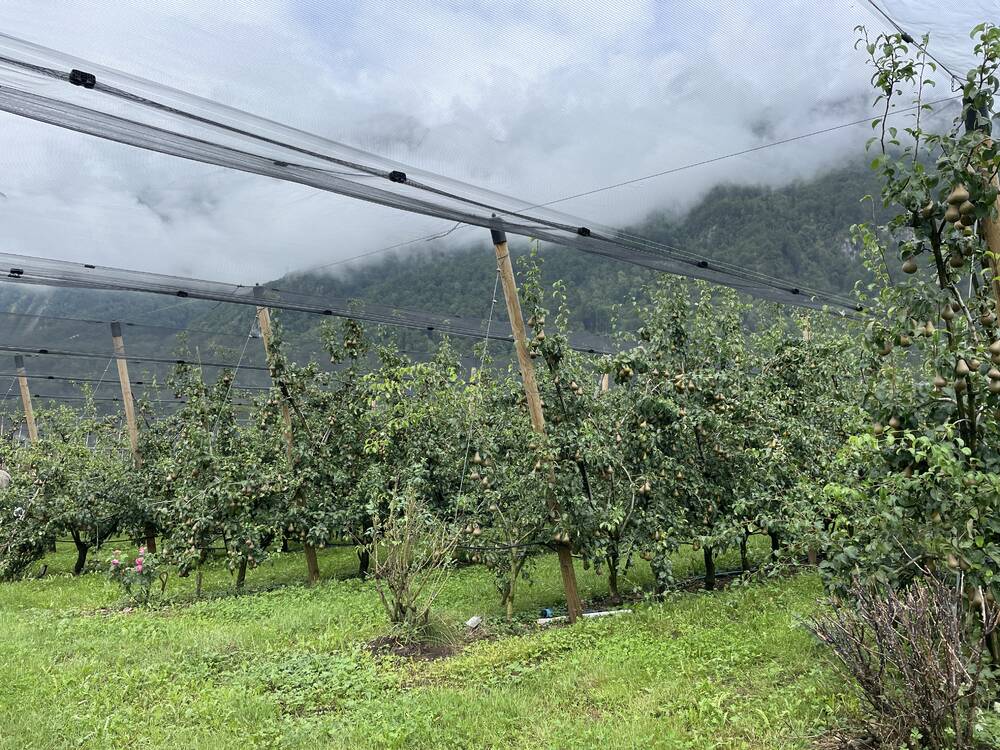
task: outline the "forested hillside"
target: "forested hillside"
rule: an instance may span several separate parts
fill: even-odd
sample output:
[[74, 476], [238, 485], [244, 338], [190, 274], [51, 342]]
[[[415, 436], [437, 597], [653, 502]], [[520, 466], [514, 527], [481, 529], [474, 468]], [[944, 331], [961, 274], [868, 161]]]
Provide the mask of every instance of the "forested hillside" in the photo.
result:
[[[765, 273], [798, 281], [801, 285], [847, 293], [865, 272], [849, 239], [849, 226], [872, 218], [872, 204], [861, 197], [876, 192], [874, 179], [865, 164], [860, 163], [779, 188], [721, 185], [713, 189], [686, 215], [667, 208], [630, 231], [661, 243], [721, 259]], [[352, 298], [440, 313], [483, 318], [488, 313], [496, 268], [484, 236], [458, 248], [439, 246], [421, 251], [400, 252], [348, 266], [329, 274], [293, 274], [273, 282], [282, 288]], [[179, 302], [170, 298], [30, 287], [8, 284], [0, 286], [0, 308], [4, 311], [107, 320], [116, 318], [162, 325], [243, 333], [252, 314], [246, 309], [203, 302]], [[648, 270], [554, 246], [542, 246], [545, 281], [564, 280], [577, 329], [605, 333], [614, 307], [637, 293], [652, 275]], [[5, 338], [9, 344], [104, 350], [110, 343], [102, 328], [63, 324], [54, 329], [50, 323], [7, 315]], [[132, 347], [167, 352], [177, 347], [176, 337], [170, 330], [134, 329], [128, 332]], [[290, 341], [311, 339], [318, 319], [303, 315], [284, 315]], [[434, 340], [424, 332], [399, 333], [401, 345], [421, 352], [431, 347]], [[525, 254], [528, 243], [516, 239], [511, 242], [516, 253]], [[214, 342], [232, 349], [236, 341]]]
[[[795, 280], [805, 286], [847, 293], [865, 272], [850, 239], [849, 227], [873, 218], [872, 203], [861, 198], [878, 191], [867, 165], [859, 163], [820, 176], [811, 181], [793, 183], [779, 189], [724, 185], [713, 188], [695, 208], [681, 217], [668, 208], [630, 231], [654, 241], [717, 258], [775, 276]], [[449, 314], [486, 317], [496, 268], [485, 239], [463, 249], [440, 248], [389, 257], [352, 268], [335, 275], [294, 275], [278, 280], [278, 286], [322, 294], [332, 294]], [[625, 302], [651, 278], [648, 270], [554, 246], [542, 246], [545, 279], [566, 281], [570, 305], [580, 327], [593, 332], [606, 332], [613, 306]], [[232, 312], [218, 310], [211, 316], [218, 325], [231, 317]], [[513, 242], [515, 252], [526, 253], [526, 242]]]

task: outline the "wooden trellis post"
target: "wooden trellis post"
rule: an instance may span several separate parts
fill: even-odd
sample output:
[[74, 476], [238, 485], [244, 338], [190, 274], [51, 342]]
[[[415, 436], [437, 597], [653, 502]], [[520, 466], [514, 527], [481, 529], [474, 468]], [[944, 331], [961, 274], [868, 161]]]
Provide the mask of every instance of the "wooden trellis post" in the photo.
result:
[[[979, 230], [980, 235], [988, 247], [987, 264], [991, 273], [991, 285], [994, 298], [997, 319], [1000, 323], [1000, 218], [994, 220], [987, 216], [981, 220]], [[963, 99], [963, 106], [967, 108], [965, 116], [965, 128], [968, 133], [983, 129], [979, 118], [987, 116], [987, 111], [976, 111], [971, 108], [970, 103], [967, 99]], [[1000, 179], [995, 174], [992, 179], [994, 187], [1000, 187]], [[983, 147], [989, 147], [994, 142], [988, 136], [983, 143]], [[995, 204], [996, 209], [1000, 213], [1000, 197]]]
[[[533, 364], [528, 349], [526, 335], [516, 282], [510, 258], [506, 236], [503, 231], [491, 230], [492, 239], [494, 246], [517, 356], [532, 426], [535, 432], [545, 435], [545, 422]], [[561, 542], [556, 545], [567, 604], [569, 619], [572, 624], [582, 613], [582, 603], [578, 591], [570, 544]], [[558, 501], [551, 489], [548, 493], [548, 505], [551, 512], [558, 512]]]
[[[272, 328], [269, 308], [265, 306], [257, 306], [257, 319], [262, 338], [266, 356], [270, 364], [272, 354]], [[294, 466], [294, 454], [292, 424], [290, 408], [283, 392], [280, 404], [284, 426], [284, 435], [289, 465]], [[319, 569], [316, 548], [304, 541], [303, 546], [306, 559], [308, 582], [311, 585], [319, 581]]]
[[[37, 426], [35, 421], [30, 391], [23, 356], [15, 355], [14, 359], [16, 371], [29, 439], [31, 443], [37, 442], [38, 438]], [[54, 535], [47, 540], [49, 551], [56, 551], [56, 539]]]
[[[111, 322], [111, 331], [115, 356], [120, 385], [130, 447], [134, 464], [137, 469], [141, 464], [141, 459], [138, 443], [138, 429], [135, 411], [135, 407], [129, 375], [121, 324], [117, 322]], [[144, 529], [146, 550], [150, 553], [156, 553], [156, 528], [152, 522], [147, 522]]]
[[35, 421], [31, 398], [23, 356], [21, 355], [15, 355], [14, 360], [20, 391], [25, 419], [28, 431], [29, 439], [33, 443], [38, 440], [37, 426]]
[[[1000, 321], [1000, 197], [998, 197], [995, 206], [998, 213], [998, 219], [994, 220], [988, 216], [982, 219], [980, 229], [980, 234], [987, 244], [989, 252], [987, 258], [991, 274], [991, 284], [994, 298], [997, 320]], [[1000, 188], [1000, 179], [993, 177], [993, 186]]]

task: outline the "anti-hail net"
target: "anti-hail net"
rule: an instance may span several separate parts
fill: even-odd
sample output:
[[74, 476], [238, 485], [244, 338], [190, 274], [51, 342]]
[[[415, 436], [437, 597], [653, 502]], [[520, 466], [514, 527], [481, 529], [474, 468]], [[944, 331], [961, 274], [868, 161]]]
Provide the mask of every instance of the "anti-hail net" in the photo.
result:
[[[661, 271], [722, 284], [763, 299], [812, 308], [827, 307], [845, 312], [858, 310], [854, 300], [657, 243], [603, 225], [406, 165], [155, 83], [0, 34], [0, 110], [113, 141], [179, 157], [292, 182], [405, 211], [534, 238]], [[225, 291], [226, 300], [249, 291]], [[454, 333], [463, 325], [452, 322]]]

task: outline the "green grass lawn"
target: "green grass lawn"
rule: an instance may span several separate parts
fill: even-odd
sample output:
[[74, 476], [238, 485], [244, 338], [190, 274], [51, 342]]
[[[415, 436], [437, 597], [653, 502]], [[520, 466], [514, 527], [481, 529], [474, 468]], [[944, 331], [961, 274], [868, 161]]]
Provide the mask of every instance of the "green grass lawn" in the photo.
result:
[[[203, 600], [193, 600], [194, 578], [171, 578], [167, 594], [174, 604], [149, 610], [101, 612], [121, 602], [121, 591], [98, 572], [74, 578], [66, 573], [72, 561], [69, 549], [48, 556], [49, 575], [0, 587], [0, 748], [530, 748], [804, 748], [853, 704], [825, 657], [798, 623], [822, 594], [817, 578], [807, 575], [713, 593], [676, 593], [663, 602], [638, 605], [635, 614], [476, 642], [451, 657], [433, 661], [371, 656], [363, 645], [389, 629], [372, 584], [349, 578], [357, 562], [351, 550], [328, 550], [320, 558], [325, 581], [311, 589], [300, 585], [305, 563], [299, 554], [277, 555], [249, 575], [245, 594], [227, 595], [233, 581], [221, 563], [208, 566]], [[501, 613], [489, 571], [473, 566], [453, 573], [435, 608], [445, 622], [460, 623], [475, 613], [496, 624]], [[524, 619], [561, 600], [558, 567], [552, 555], [539, 560], [517, 603]], [[604, 580], [578, 567], [582, 595], [589, 598], [606, 594]], [[697, 572], [698, 553], [678, 555], [679, 576]], [[647, 569], [631, 575], [628, 585], [649, 586]], [[725, 557], [719, 570], [734, 566], [737, 560]]]

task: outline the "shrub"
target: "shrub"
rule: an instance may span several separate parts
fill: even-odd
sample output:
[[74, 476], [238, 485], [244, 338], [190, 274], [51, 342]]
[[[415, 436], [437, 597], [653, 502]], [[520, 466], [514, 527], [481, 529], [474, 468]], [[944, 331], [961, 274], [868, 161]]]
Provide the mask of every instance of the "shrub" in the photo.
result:
[[[130, 563], [117, 549], [109, 560], [109, 578], [121, 585], [128, 600], [138, 606], [146, 605], [157, 593], [162, 594], [166, 586], [167, 572], [159, 572], [159, 561], [156, 555], [148, 553], [145, 547], [139, 547], [137, 554]], [[160, 584], [159, 591], [155, 591], [153, 585], [158, 580]]]
[[428, 626], [431, 605], [440, 591], [457, 542], [457, 532], [452, 526], [437, 519], [422, 501], [411, 496], [397, 504], [393, 502], [385, 519], [376, 518], [373, 528], [374, 534], [371, 550], [377, 591], [391, 622], [414, 633], [422, 633]]
[[984, 667], [986, 646], [996, 627], [997, 615], [987, 615], [979, 589], [970, 596], [980, 606], [967, 611], [962, 590], [929, 575], [900, 591], [855, 583], [844, 598], [831, 599], [829, 613], [814, 617], [808, 624], [811, 631], [834, 651], [848, 676], [860, 687], [869, 745], [878, 748], [909, 748], [956, 749], [972, 747], [977, 710], [991, 680], [989, 671]]

